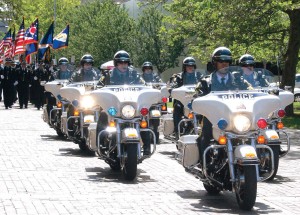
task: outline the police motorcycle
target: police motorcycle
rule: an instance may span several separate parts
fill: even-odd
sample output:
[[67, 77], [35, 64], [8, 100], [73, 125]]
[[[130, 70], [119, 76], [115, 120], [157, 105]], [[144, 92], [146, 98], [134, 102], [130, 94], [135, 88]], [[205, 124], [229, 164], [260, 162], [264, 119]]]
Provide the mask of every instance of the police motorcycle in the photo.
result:
[[[192, 101], [192, 110], [196, 113], [205, 116], [212, 124], [212, 130], [213, 138], [201, 156], [198, 148], [197, 141], [198, 135], [186, 135], [180, 140], [183, 146], [181, 162], [187, 172], [199, 177], [208, 193], [216, 194], [223, 190], [231, 191], [235, 193], [239, 207], [244, 210], [251, 210], [255, 203], [257, 192], [257, 182], [264, 180], [259, 174], [260, 159], [257, 153], [256, 149], [264, 149], [271, 154], [271, 159], [273, 159], [273, 151], [266, 143], [265, 135], [272, 139], [278, 136], [275, 130], [269, 129], [267, 121], [269, 115], [280, 108], [281, 104], [280, 98], [260, 89], [240, 90], [243, 88], [230, 91], [212, 91], [208, 94], [204, 96], [196, 98]], [[235, 74], [240, 74], [239, 69], [235, 67], [223, 68]], [[237, 75], [238, 80], [243, 78]], [[274, 171], [273, 167], [270, 171]]]
[[50, 82], [44, 83], [43, 84], [45, 88], [45, 91], [50, 93], [50, 99], [54, 99], [56, 101], [52, 109], [49, 110], [46, 104], [43, 108], [43, 112], [42, 117], [44, 121], [45, 122], [49, 124], [55, 130], [56, 130], [58, 136], [63, 137], [64, 133], [63, 134], [62, 129], [61, 118], [62, 112], [64, 112], [68, 103], [61, 100], [60, 93], [59, 94], [60, 89], [68, 84], [68, 80], [63, 80], [57, 79], [55, 80]]
[[153, 131], [155, 134], [156, 138], [156, 142], [158, 145], [159, 137], [159, 133], [164, 130], [162, 130], [162, 123], [166, 117], [170, 117], [165, 115], [168, 114], [167, 108], [167, 104], [170, 100], [169, 98], [170, 96], [169, 89], [166, 83], [146, 83], [146, 86], [150, 86], [154, 89], [160, 90], [161, 94], [161, 100], [156, 103], [152, 104], [149, 111], [149, 126]]
[[125, 180], [133, 180], [136, 178], [137, 170], [137, 165], [147, 158], [151, 157], [155, 151], [156, 147], [156, 138], [153, 139], [153, 145], [150, 155], [144, 155], [143, 144], [140, 132], [149, 132], [155, 137], [155, 133], [148, 126], [148, 122], [150, 114], [149, 111], [152, 104], [160, 102], [161, 96], [160, 91], [149, 86], [141, 85], [109, 85], [91, 92], [90, 96], [92, 97], [96, 104], [101, 104], [102, 111], [97, 122], [92, 122], [88, 128], [88, 143], [90, 148], [98, 154], [99, 158], [105, 161], [114, 170], [122, 170]]
[[[262, 74], [264, 79], [265, 77], [270, 85], [266, 86], [262, 86], [260, 87], [262, 91], [270, 92], [270, 93], [279, 97], [281, 105], [278, 109], [271, 113], [267, 119], [268, 129], [271, 129], [277, 132], [277, 137], [276, 135], [269, 137], [265, 134], [266, 144], [272, 149], [273, 155], [273, 159], [271, 159], [271, 155], [269, 151], [262, 148], [256, 150], [260, 159], [260, 173], [264, 178], [266, 180], [273, 180], [277, 173], [279, 165], [279, 159], [287, 155], [290, 149], [290, 143], [289, 136], [284, 129], [284, 125], [282, 119], [285, 115], [285, 107], [292, 103], [294, 99], [293, 93], [289, 91], [287, 86], [286, 89], [280, 89], [276, 80], [271, 72], [267, 70], [259, 68], [256, 68], [257, 74]], [[271, 171], [273, 166], [275, 171]]]
[[165, 138], [175, 142], [177, 150], [181, 150], [182, 146], [180, 141], [178, 141], [183, 135], [192, 134], [198, 134], [201, 129], [199, 126], [198, 121], [198, 116], [192, 111], [190, 106], [191, 104], [192, 97], [195, 92], [195, 89], [196, 85], [183, 85], [183, 86], [169, 90], [171, 99], [175, 99], [181, 102], [184, 106], [184, 114], [183, 118], [179, 121], [178, 126], [178, 134], [175, 134], [174, 128], [173, 113], [168, 113], [163, 117], [162, 118], [161, 129], [163, 133]]
[[96, 89], [98, 81], [88, 81], [84, 82], [78, 82], [70, 84], [61, 88], [59, 96], [60, 101], [67, 106], [62, 113], [61, 118], [62, 131], [67, 137], [75, 143], [79, 145], [79, 147], [82, 151], [86, 151], [93, 154], [94, 152], [90, 149], [87, 141], [88, 137], [88, 128], [90, 124], [96, 122], [99, 116], [100, 107], [93, 99], [91, 95], [90, 95], [92, 91]]

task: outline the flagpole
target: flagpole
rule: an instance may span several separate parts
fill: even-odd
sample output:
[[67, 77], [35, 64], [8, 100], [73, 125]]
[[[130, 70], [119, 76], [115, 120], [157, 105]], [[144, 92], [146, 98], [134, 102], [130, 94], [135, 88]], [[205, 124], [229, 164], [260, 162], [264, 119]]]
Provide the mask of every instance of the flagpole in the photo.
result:
[[54, 28], [55, 30], [56, 22], [56, 0], [54, 0]]

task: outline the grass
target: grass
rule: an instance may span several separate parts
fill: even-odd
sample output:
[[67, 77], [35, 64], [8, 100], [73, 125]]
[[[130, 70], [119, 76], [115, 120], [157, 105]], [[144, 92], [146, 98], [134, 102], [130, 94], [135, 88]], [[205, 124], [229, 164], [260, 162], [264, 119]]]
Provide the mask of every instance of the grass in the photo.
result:
[[284, 120], [282, 120], [285, 126], [285, 127], [290, 128], [296, 129], [300, 129], [300, 102], [294, 102], [293, 107], [294, 105], [294, 116], [287, 116], [282, 119]]

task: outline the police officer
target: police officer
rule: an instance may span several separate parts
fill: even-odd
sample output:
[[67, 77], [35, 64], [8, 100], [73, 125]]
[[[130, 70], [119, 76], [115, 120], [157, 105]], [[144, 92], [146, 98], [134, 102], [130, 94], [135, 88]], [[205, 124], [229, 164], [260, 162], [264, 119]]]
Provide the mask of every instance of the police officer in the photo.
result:
[[38, 110], [44, 105], [45, 101], [45, 96], [44, 92], [45, 90], [43, 85], [40, 84], [43, 82], [45, 82], [49, 80], [49, 75], [50, 77], [49, 71], [46, 70], [45, 65], [46, 64], [41, 61], [39, 62], [39, 66], [33, 73], [32, 86], [34, 94], [34, 103]]
[[[182, 72], [174, 75], [171, 78], [170, 82], [170, 86], [173, 88], [177, 88], [182, 86], [185, 85], [197, 84], [200, 80], [202, 78], [202, 74], [199, 72], [195, 72], [196, 68], [197, 68], [195, 59], [192, 57], [187, 57], [183, 60], [182, 67]], [[178, 100], [174, 100], [173, 107], [173, 112], [174, 130], [177, 137], [178, 137], [178, 125], [184, 115], [184, 108], [183, 104], [179, 101]]]
[[[101, 82], [106, 84], [109, 85], [114, 85], [135, 84], [145, 84], [145, 81], [140, 76], [137, 71], [130, 67], [131, 59], [130, 61], [130, 56], [126, 51], [122, 50], [117, 52], [116, 52], [114, 56], [114, 64], [115, 68], [111, 71], [110, 72], [110, 76], [108, 77], [102, 77]], [[142, 131], [141, 134], [142, 140], [144, 144], [143, 148], [144, 150], [142, 154], [147, 155], [151, 154], [150, 143], [151, 139], [150, 138], [150, 132], [146, 131]], [[101, 121], [106, 121], [107, 119], [105, 115], [106, 114], [101, 113], [99, 119]]]
[[29, 70], [27, 69], [26, 65], [26, 61], [24, 61], [21, 63], [21, 67], [17, 69], [18, 80], [18, 84], [17, 86], [19, 101], [20, 109], [24, 108], [23, 107], [23, 105], [26, 109], [28, 107], [29, 93], [29, 87], [31, 80], [31, 74]]
[[131, 64], [129, 55], [126, 51], [122, 50], [117, 52], [116, 52], [114, 56], [114, 63], [115, 69], [114, 67], [112, 71], [110, 71], [110, 77], [109, 84], [112, 85], [134, 84], [143, 84], [145, 83], [136, 70], [135, 70], [129, 65]]
[[[160, 77], [158, 75], [154, 74], [153, 70], [153, 66], [151, 62], [147, 61], [143, 63], [142, 68], [142, 73], [143, 71], [142, 77], [146, 83], [162, 83], [162, 81]], [[160, 123], [160, 119], [150, 119], [149, 121], [149, 125], [152, 127], [154, 134], [155, 132], [156, 140], [157, 145], [159, 142], [159, 136], [158, 127]], [[150, 111], [152, 110], [150, 107]]]
[[87, 54], [83, 55], [80, 62], [81, 66], [81, 67], [78, 71], [73, 73], [71, 77], [70, 82], [79, 82], [88, 81], [92, 81], [97, 79], [97, 74], [95, 70], [93, 68], [94, 59], [91, 54]]
[[255, 70], [254, 72], [255, 61], [253, 56], [249, 54], [245, 54], [241, 56], [239, 60], [239, 64], [242, 68], [242, 75], [245, 80], [249, 82], [252, 86], [253, 87], [259, 87], [257, 86], [265, 87], [269, 85], [268, 81], [263, 77], [262, 71], [256, 72]]
[[147, 83], [161, 83], [162, 81], [160, 77], [158, 75], [154, 74], [153, 70], [153, 66], [151, 62], [147, 61], [143, 63], [142, 68], [142, 73], [143, 71], [142, 77], [145, 81]]
[[61, 80], [70, 79], [72, 75], [72, 72], [68, 69], [69, 61], [66, 57], [63, 57], [58, 60], [58, 62], [59, 68], [56, 74], [56, 78]]
[[4, 104], [6, 109], [11, 108], [12, 108], [13, 103], [15, 98], [14, 90], [16, 83], [17, 85], [16, 77], [14, 73], [15, 72], [13, 68], [11, 67], [12, 61], [10, 58], [6, 58], [5, 61], [5, 65], [3, 69], [3, 73], [1, 75], [1, 81], [3, 89]]
[[[231, 52], [228, 48], [224, 47], [220, 47], [215, 49], [212, 55], [212, 63], [215, 69], [215, 71], [206, 78], [203, 79], [198, 83], [196, 88], [197, 96], [202, 96], [206, 95], [212, 91], [222, 91], [233, 90], [239, 87], [235, 78], [240, 78], [238, 76], [236, 77], [229, 72], [229, 67], [232, 62], [232, 57]], [[202, 162], [202, 156], [204, 151], [209, 145], [211, 139], [213, 139], [212, 130], [212, 125], [210, 121], [205, 117], [203, 117], [203, 123], [202, 132], [200, 136], [197, 140], [197, 142], [200, 154], [200, 162]], [[246, 88], [251, 86], [248, 82], [242, 85]]]

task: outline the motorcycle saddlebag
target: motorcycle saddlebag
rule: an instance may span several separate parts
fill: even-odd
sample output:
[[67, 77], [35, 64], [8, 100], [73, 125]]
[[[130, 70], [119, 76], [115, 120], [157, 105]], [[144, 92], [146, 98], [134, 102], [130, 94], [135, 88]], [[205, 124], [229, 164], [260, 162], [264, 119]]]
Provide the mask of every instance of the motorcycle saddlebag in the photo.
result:
[[181, 136], [179, 140], [179, 145], [183, 145], [182, 150], [183, 154], [182, 159], [182, 164], [184, 167], [188, 167], [192, 165], [197, 164], [199, 161], [199, 151], [196, 140], [198, 137], [198, 135], [183, 135], [185, 136]]
[[166, 115], [162, 115], [161, 120], [162, 123], [161, 124], [162, 127], [161, 127], [160, 131], [162, 131], [165, 137], [166, 136], [170, 135], [174, 132], [174, 128], [173, 115], [171, 114], [164, 114]]
[[88, 139], [87, 144], [90, 146], [88, 147], [94, 151], [97, 151], [97, 143], [96, 141], [97, 137], [96, 139], [97, 131], [97, 123], [90, 123], [89, 127], [88, 128]]

